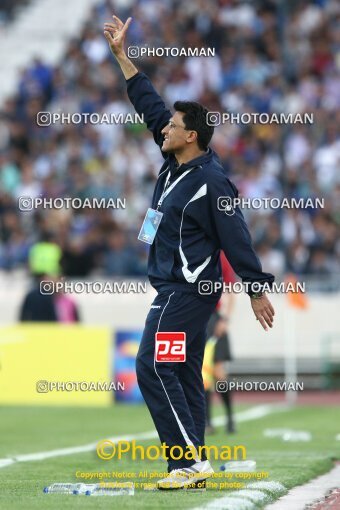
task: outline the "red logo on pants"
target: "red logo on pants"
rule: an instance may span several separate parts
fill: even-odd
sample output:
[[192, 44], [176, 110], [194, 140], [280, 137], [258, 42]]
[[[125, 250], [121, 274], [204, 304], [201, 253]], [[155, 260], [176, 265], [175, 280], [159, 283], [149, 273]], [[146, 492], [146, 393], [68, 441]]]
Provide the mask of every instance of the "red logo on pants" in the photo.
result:
[[186, 332], [158, 332], [155, 336], [155, 362], [186, 362]]

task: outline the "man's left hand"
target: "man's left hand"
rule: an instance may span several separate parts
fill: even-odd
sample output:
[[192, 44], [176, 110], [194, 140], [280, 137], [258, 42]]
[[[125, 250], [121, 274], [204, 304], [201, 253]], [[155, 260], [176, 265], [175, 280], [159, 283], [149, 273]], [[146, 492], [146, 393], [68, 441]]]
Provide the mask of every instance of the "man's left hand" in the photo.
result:
[[267, 331], [269, 326], [271, 328], [273, 327], [273, 323], [275, 312], [273, 307], [269, 300], [264, 293], [261, 298], [251, 298], [251, 305], [257, 320], [259, 320], [263, 328]]

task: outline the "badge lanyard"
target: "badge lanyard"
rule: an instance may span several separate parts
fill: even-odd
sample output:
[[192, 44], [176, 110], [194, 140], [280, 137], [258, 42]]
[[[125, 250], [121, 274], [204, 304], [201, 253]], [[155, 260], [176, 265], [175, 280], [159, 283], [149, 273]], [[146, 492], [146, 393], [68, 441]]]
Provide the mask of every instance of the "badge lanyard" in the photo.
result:
[[196, 167], [192, 167], [186, 171], [180, 176], [169, 186], [169, 182], [171, 173], [169, 170], [163, 190], [162, 194], [159, 200], [157, 205], [157, 209], [148, 208], [148, 209], [140, 231], [138, 237], [139, 240], [148, 244], [153, 244], [156, 234], [164, 213], [159, 210], [164, 200], [170, 193], [179, 182], [182, 179], [192, 170]]
[[193, 167], [186, 171], [180, 176], [169, 186], [169, 181], [171, 173], [169, 169], [164, 187], [163, 192], [158, 202], [156, 210], [158, 211], [162, 204], [164, 200], [170, 193], [175, 187], [179, 182], [182, 179], [192, 170], [195, 168]]

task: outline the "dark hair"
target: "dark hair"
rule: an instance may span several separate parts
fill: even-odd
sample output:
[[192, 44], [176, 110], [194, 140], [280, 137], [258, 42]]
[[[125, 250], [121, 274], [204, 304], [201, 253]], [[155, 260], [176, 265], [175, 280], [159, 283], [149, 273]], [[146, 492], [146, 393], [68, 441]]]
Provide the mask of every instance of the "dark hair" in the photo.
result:
[[204, 107], [200, 104], [196, 102], [186, 101], [176, 101], [174, 104], [174, 109], [179, 112], [183, 113], [183, 120], [186, 130], [193, 130], [197, 132], [197, 141], [199, 149], [203, 150], [207, 150], [209, 144], [213, 135], [214, 131], [214, 127], [207, 124], [207, 119], [208, 109]]

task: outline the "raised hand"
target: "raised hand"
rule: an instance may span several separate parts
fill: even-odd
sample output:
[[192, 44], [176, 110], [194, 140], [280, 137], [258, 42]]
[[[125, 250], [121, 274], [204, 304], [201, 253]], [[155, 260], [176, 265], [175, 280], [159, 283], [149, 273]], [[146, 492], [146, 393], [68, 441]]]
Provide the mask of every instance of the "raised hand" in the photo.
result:
[[104, 34], [109, 44], [111, 50], [114, 55], [118, 57], [125, 55], [124, 44], [127, 30], [132, 20], [130, 16], [124, 24], [118, 17], [113, 15], [113, 22], [104, 24]]

